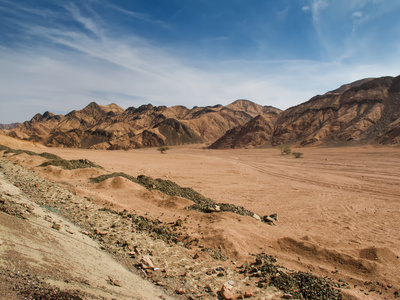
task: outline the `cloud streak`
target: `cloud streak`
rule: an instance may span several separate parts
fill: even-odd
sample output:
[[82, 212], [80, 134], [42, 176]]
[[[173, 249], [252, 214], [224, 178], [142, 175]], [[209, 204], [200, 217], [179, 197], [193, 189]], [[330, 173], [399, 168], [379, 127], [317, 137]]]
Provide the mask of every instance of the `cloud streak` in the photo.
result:
[[[19, 47], [4, 45], [0, 47], [0, 66], [1, 102], [0, 123], [29, 120], [35, 113], [49, 110], [58, 113], [66, 113], [74, 109], [80, 109], [92, 101], [104, 104], [114, 102], [125, 108], [142, 104], [200, 106], [229, 103], [242, 97], [264, 105], [272, 105], [282, 109], [304, 102], [316, 94], [337, 88], [339, 85], [366, 77], [389, 75], [397, 75], [396, 63], [386, 66], [378, 62], [357, 64], [346, 63], [344, 58], [354, 57], [357, 53], [352, 51], [354, 44], [346, 45], [346, 49], [328, 59], [302, 60], [298, 59], [282, 60], [243, 59], [233, 60], [214, 60], [209, 57], [182, 55], [183, 49], [171, 47], [162, 47], [130, 31], [115, 33], [114, 24], [107, 23], [103, 16], [92, 7], [82, 7], [70, 1], [50, 19], [51, 24], [36, 18], [48, 12], [24, 7], [23, 12], [27, 18], [12, 18], [21, 9], [10, 2], [1, 0], [0, 5], [6, 3], [10, 20], [30, 43], [20, 43]], [[298, 7], [301, 13], [310, 15], [319, 38], [323, 39], [329, 24], [324, 24], [321, 15], [328, 12], [329, 6], [327, 1], [310, 1], [308, 6]], [[150, 22], [164, 28], [169, 27], [168, 23], [131, 11], [107, 4], [111, 9], [145, 22]], [[363, 19], [365, 15], [361, 6], [355, 6], [350, 10], [354, 18]], [[321, 44], [329, 49], [335, 42], [327, 37]]]

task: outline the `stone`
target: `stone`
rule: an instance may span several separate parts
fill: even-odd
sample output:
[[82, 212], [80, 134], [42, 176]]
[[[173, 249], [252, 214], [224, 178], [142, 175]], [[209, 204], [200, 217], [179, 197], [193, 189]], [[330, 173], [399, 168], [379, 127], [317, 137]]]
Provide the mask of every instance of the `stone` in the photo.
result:
[[98, 235], [106, 235], [109, 233], [106, 231], [101, 231], [97, 230], [94, 232]]
[[176, 293], [180, 295], [186, 294], [186, 290], [183, 288], [179, 288], [181, 289], [176, 290]]
[[277, 213], [273, 213], [275, 214], [270, 214], [272, 215], [268, 216], [276, 221], [278, 221], [278, 217]]
[[107, 282], [111, 285], [112, 285], [116, 286], [121, 287], [121, 283], [117, 280], [114, 278], [110, 276], [108, 276], [108, 280]]
[[57, 223], [53, 223], [52, 228], [58, 230], [59, 231], [61, 227], [61, 225]]
[[259, 215], [254, 213], [252, 217], [259, 221], [261, 221], [261, 217]]
[[149, 256], [146, 255], [141, 258], [140, 264], [143, 269], [153, 269], [154, 271], [155, 266], [154, 266], [152, 258]]
[[231, 291], [230, 292], [231, 287], [230, 285], [224, 284], [219, 292], [220, 296], [224, 299], [226, 300], [230, 300], [234, 299], [234, 297]]
[[244, 295], [245, 298], [250, 298], [254, 295], [252, 291], [250, 290], [245, 290]]
[[272, 217], [268, 216], [263, 216], [263, 221], [269, 224], [275, 223], [273, 222], [275, 221]]

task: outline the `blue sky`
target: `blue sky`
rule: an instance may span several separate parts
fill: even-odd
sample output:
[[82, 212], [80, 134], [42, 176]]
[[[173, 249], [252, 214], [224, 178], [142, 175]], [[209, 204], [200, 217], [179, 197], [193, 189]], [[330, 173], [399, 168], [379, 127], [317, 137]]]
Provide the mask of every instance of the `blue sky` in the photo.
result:
[[29, 0], [0, 0], [0, 124], [28, 120], [36, 113], [48, 111], [65, 114], [74, 109], [81, 109], [92, 101], [102, 104], [116, 103], [124, 108], [150, 103], [154, 105], [184, 105], [188, 107], [221, 104], [226, 105], [237, 99], [248, 99], [262, 105], [270, 105], [283, 109], [302, 103], [317, 94], [322, 94], [339, 86], [365, 77], [398, 76], [400, 70], [400, 0], [128, 0], [80, 0], [75, 1]]

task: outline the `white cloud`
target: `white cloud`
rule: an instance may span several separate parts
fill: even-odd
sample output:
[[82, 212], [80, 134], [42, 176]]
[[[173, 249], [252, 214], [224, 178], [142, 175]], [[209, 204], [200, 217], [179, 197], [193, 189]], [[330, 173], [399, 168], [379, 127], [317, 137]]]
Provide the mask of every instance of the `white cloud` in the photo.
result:
[[[272, 105], [282, 109], [304, 102], [316, 94], [321, 94], [345, 84], [365, 77], [390, 75], [396, 76], [398, 72], [399, 59], [393, 61], [391, 66], [375, 64], [361, 65], [345, 64], [342, 58], [323, 61], [255, 61], [251, 59], [238, 61], [223, 61], [208, 63], [190, 62], [189, 58], [181, 59], [173, 49], [164, 49], [153, 46], [150, 42], [133, 34], [126, 36], [113, 36], [98, 18], [85, 15], [74, 5], [68, 7], [69, 16], [83, 26], [86, 31], [73, 31], [60, 25], [49, 27], [39, 26], [20, 19], [15, 25], [21, 27], [33, 40], [44, 41], [34, 47], [14, 49], [0, 48], [0, 120], [0, 124], [30, 119], [35, 113], [49, 110], [58, 113], [66, 113], [74, 109], [80, 109], [93, 100], [101, 104], [114, 102], [125, 108], [148, 103], [171, 106], [181, 104], [188, 107], [229, 103], [239, 98], [245, 98], [264, 105]], [[312, 13], [318, 15], [327, 8], [327, 1], [314, 1]], [[353, 55], [351, 46], [344, 52], [347, 58]], [[49, 48], [48, 44], [57, 45], [56, 49]]]

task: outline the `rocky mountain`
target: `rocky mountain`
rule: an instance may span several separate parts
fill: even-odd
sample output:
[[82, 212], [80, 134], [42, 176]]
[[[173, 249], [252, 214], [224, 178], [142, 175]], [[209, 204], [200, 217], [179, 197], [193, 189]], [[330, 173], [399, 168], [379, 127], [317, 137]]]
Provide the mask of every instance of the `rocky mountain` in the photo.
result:
[[7, 130], [12, 129], [18, 126], [21, 123], [12, 123], [10, 124], [0, 124], [0, 129]]
[[210, 146], [210, 148], [238, 148], [260, 146], [275, 146], [279, 145], [312, 146], [325, 145], [329, 146], [346, 145], [378, 144], [387, 145], [400, 143], [400, 76], [394, 77], [371, 78], [360, 80], [350, 84], [344, 85], [337, 89], [322, 95], [318, 95], [304, 103], [288, 109], [279, 114], [276, 119], [263, 120], [260, 116], [245, 124], [232, 129]]
[[238, 100], [226, 106], [221, 105], [187, 108], [183, 106], [154, 106], [150, 104], [124, 109], [115, 104], [99, 105], [93, 102], [81, 110], [73, 111], [65, 115], [55, 115], [49, 112], [37, 114], [31, 119], [4, 133], [17, 138], [40, 142], [47, 146], [104, 149], [127, 149], [193, 143], [212, 142], [210, 148], [217, 149], [259, 147], [268, 147], [281, 145], [306, 146], [324, 145], [328, 146], [373, 144], [388, 145], [400, 143], [400, 76], [396, 77], [367, 78], [344, 85], [323, 95], [317, 95], [306, 102], [283, 111], [269, 106], [262, 106], [247, 100]]
[[214, 106], [187, 108], [183, 106], [176, 106], [170, 107], [162, 106], [156, 107], [150, 104], [140, 106], [139, 108], [131, 107], [125, 110], [117, 105], [113, 104], [102, 106], [93, 102], [81, 110], [73, 111], [65, 115], [55, 115], [49, 112], [43, 114], [36, 114], [30, 121], [26, 121], [10, 131], [9, 135], [13, 137], [41, 142], [48, 146], [103, 149], [128, 149], [146, 147], [154, 147], [162, 145], [173, 145], [214, 141], [230, 129], [236, 126], [244, 124], [260, 114], [277, 114], [281, 111], [272, 107], [258, 105], [247, 100], [238, 100], [226, 106], [218, 105]]

